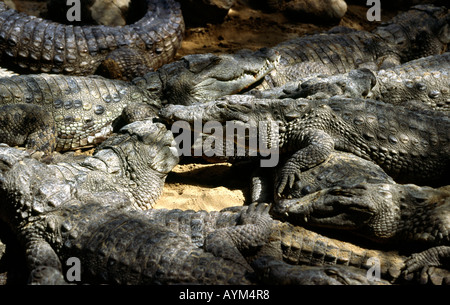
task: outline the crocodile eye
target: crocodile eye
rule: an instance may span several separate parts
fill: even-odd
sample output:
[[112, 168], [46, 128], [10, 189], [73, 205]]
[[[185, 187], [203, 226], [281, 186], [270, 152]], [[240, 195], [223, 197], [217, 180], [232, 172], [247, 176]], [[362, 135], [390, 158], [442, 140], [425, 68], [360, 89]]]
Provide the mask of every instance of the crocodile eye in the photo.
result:
[[346, 88], [347, 85], [346, 82], [342, 81], [338, 81], [336, 84], [343, 89]]

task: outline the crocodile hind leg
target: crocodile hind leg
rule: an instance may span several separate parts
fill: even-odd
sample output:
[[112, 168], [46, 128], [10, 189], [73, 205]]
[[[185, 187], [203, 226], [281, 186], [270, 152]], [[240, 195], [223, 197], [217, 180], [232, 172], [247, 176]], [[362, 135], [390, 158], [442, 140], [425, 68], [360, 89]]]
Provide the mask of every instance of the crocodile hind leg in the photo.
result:
[[27, 149], [49, 153], [55, 149], [57, 137], [55, 122], [51, 114], [38, 105], [28, 104], [8, 104], [0, 107], [0, 142], [5, 143], [11, 146], [20, 146], [24, 145]]

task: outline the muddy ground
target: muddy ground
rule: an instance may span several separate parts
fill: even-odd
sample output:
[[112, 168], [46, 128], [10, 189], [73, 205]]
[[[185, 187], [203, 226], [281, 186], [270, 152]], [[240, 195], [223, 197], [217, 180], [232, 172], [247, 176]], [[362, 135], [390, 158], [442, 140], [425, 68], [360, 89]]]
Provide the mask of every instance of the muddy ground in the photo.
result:
[[[238, 0], [224, 19], [215, 24], [205, 24], [204, 26], [188, 27], [181, 48], [178, 52], [176, 58], [180, 58], [184, 55], [198, 53], [229, 53], [244, 48], [255, 50], [262, 47], [271, 47], [287, 39], [309, 34], [322, 32], [338, 25], [345, 26], [360, 30], [369, 30], [377, 26], [380, 22], [369, 22], [366, 17], [367, 7], [363, 4], [367, 1], [358, 1], [364, 5], [349, 4], [347, 13], [339, 23], [329, 24], [323, 24], [305, 23], [288, 19], [280, 13], [270, 13], [251, 8], [242, 0]], [[225, 207], [244, 204], [248, 201], [250, 176], [246, 165], [232, 166], [226, 163], [216, 164], [205, 164], [199, 161], [199, 163], [180, 164], [168, 176], [163, 194], [157, 204], [156, 208], [168, 208], [218, 210]], [[10, 283], [15, 284], [26, 283], [26, 273], [23, 262], [23, 255], [9, 235], [0, 234], [0, 240], [7, 245], [5, 254], [0, 261], [0, 284]], [[41, 1], [34, 1], [14, 0], [17, 9], [33, 14], [38, 15], [40, 11], [45, 10], [45, 3]], [[388, 20], [396, 14], [397, 10], [386, 10], [382, 9], [382, 20]], [[0, 241], [0, 259], [5, 250]], [[8, 231], [4, 225], [0, 224], [0, 232]]]

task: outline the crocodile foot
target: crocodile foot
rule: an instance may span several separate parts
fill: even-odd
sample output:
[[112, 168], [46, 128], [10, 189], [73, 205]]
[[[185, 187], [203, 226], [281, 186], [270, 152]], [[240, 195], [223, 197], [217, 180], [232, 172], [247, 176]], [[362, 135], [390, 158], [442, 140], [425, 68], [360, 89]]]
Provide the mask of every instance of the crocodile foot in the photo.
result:
[[412, 254], [405, 262], [405, 268], [404, 272], [405, 279], [411, 279], [415, 273], [419, 273], [419, 279], [421, 283], [426, 283], [430, 281], [434, 283], [436, 280], [445, 282], [450, 284], [450, 273], [447, 272], [446, 276], [440, 275], [440, 269], [435, 267], [447, 266], [450, 262], [450, 246], [436, 246], [421, 252]]

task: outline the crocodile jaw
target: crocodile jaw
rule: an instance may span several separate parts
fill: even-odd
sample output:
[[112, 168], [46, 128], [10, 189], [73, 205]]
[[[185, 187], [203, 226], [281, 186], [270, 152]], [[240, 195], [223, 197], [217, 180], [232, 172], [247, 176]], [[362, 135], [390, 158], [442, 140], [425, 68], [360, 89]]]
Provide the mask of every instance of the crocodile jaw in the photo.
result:
[[232, 79], [225, 79], [215, 76], [207, 78], [192, 86], [191, 95], [196, 101], [202, 101], [216, 99], [225, 95], [229, 95], [239, 93], [253, 85], [274, 69], [278, 61], [271, 61], [266, 59], [264, 64], [258, 71], [245, 70], [238, 76]]

